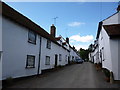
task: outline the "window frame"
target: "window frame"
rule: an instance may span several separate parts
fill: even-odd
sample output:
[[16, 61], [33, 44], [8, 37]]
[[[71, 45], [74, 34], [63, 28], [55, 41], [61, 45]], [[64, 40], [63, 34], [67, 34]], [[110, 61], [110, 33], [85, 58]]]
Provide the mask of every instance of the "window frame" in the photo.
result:
[[69, 56], [65, 55], [65, 61], [69, 60], [68, 59], [67, 57]]
[[[26, 66], [26, 68], [35, 68], [35, 56], [33, 55], [27, 55]], [[29, 56], [32, 57], [34, 57], [33, 66], [29, 66], [28, 64]]]
[[102, 47], [102, 58], [103, 60], [101, 61], [105, 61], [104, 49], [104, 47]]
[[[45, 59], [45, 65], [50, 65], [50, 56], [46, 56]], [[47, 62], [47, 58], [49, 58], [49, 63]]]
[[[28, 33], [28, 42], [36, 45], [37, 34], [33, 31], [29, 30]], [[30, 39], [30, 37], [31, 39], [30, 34], [34, 34], [35, 38], [34, 41]]]
[[59, 61], [62, 61], [62, 54], [59, 54]]
[[46, 48], [51, 49], [51, 41], [49, 40], [47, 40]]

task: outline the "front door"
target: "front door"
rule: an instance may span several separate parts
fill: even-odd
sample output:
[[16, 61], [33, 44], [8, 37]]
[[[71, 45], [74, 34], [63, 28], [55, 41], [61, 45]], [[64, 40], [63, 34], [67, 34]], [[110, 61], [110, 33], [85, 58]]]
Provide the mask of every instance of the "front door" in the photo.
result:
[[55, 54], [55, 67], [57, 67], [58, 56], [59, 55]]

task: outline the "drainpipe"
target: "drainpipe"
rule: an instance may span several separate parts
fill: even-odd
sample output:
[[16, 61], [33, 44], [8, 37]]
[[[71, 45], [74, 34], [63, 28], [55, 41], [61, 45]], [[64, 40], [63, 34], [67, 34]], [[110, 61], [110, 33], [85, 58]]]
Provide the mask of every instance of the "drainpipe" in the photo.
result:
[[41, 53], [41, 47], [42, 37], [40, 37], [40, 41], [39, 52], [39, 57], [38, 66], [38, 70], [37, 75], [39, 75], [40, 65]]

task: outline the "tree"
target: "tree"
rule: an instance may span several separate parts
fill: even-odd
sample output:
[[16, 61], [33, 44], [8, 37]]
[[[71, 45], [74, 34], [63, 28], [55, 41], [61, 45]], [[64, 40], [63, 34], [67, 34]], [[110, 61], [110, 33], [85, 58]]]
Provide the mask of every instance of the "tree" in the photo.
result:
[[80, 55], [80, 56], [83, 60], [88, 61], [90, 59], [88, 57], [89, 51], [87, 48], [86, 50], [81, 48], [78, 50], [78, 51]]

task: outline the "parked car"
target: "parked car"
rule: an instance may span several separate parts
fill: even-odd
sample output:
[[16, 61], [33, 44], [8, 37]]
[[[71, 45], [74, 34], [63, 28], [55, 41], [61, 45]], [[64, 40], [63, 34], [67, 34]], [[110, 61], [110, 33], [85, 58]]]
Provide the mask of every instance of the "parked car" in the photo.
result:
[[76, 63], [79, 63], [81, 64], [85, 61], [81, 59], [80, 59], [76, 59]]

